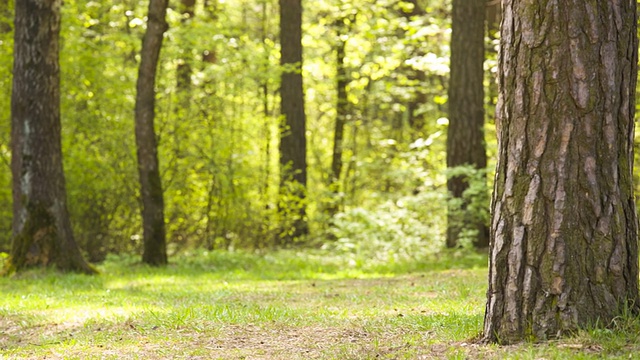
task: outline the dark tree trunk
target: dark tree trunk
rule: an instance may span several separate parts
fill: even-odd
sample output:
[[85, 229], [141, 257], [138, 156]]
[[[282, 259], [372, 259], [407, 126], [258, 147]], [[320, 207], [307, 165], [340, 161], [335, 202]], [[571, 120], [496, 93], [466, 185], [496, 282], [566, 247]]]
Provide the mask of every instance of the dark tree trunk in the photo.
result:
[[497, 115], [499, 153], [493, 201], [489, 290], [485, 318], [484, 337], [487, 341], [508, 343], [526, 339], [544, 340], [594, 324], [608, 325], [627, 305], [636, 311], [640, 303], [638, 295], [638, 232], [632, 180], [635, 91], [637, 73], [636, 0], [594, 1], [571, 0], [537, 3], [521, 0], [506, 0], [504, 5], [499, 72], [500, 94]]
[[[448, 103], [449, 109], [449, 123], [447, 141], [447, 167], [452, 168], [465, 165], [470, 165], [477, 169], [484, 169], [487, 164], [484, 137], [484, 93], [483, 82], [484, 72], [483, 68], [484, 56], [484, 24], [486, 0], [453, 0], [453, 6], [449, 95]], [[450, 206], [446, 244], [448, 248], [457, 246], [459, 236], [464, 227], [476, 230], [477, 236], [473, 242], [476, 247], [488, 247], [488, 226], [480, 218], [464, 214], [467, 203], [463, 201], [462, 208], [455, 212]], [[452, 198], [462, 198], [464, 192], [469, 186], [467, 176], [456, 176], [448, 179], [447, 186]], [[465, 218], [458, 217], [461, 212]]]
[[26, 0], [15, 2], [15, 28], [13, 82], [11, 106], [11, 135], [13, 190], [13, 238], [11, 254], [10, 271], [21, 270], [28, 267], [53, 265], [60, 269], [88, 273], [96, 273], [84, 260], [74, 239], [67, 208], [65, 182], [62, 163], [59, 78], [59, 40], [61, 0]]
[[159, 171], [156, 136], [154, 128], [155, 102], [155, 77], [164, 33], [168, 27], [165, 18], [168, 0], [150, 0], [148, 15], [148, 26], [143, 40], [138, 78], [135, 111], [135, 130], [138, 159], [138, 166], [141, 188], [144, 250], [142, 259], [144, 263], [152, 265], [163, 265], [167, 263], [163, 191]]
[[335, 215], [340, 209], [340, 182], [343, 164], [343, 152], [344, 130], [349, 114], [349, 109], [347, 95], [347, 86], [349, 82], [345, 65], [345, 58], [346, 40], [342, 39], [345, 26], [343, 20], [339, 20], [337, 37], [336, 54], [336, 64], [337, 76], [336, 87], [337, 91], [336, 110], [336, 116], [334, 132], [334, 139], [332, 157], [330, 180], [330, 191], [334, 194], [328, 209], [329, 216]]
[[302, 64], [302, 11], [301, 0], [280, 0], [280, 29], [281, 51], [281, 64], [283, 68], [280, 91], [281, 99], [281, 112], [284, 118], [280, 138], [281, 194], [282, 198], [280, 202], [286, 224], [280, 240], [282, 245], [290, 244], [294, 240], [308, 233], [308, 228], [305, 203], [307, 178], [306, 149], [306, 122], [304, 105], [303, 81], [301, 72]]

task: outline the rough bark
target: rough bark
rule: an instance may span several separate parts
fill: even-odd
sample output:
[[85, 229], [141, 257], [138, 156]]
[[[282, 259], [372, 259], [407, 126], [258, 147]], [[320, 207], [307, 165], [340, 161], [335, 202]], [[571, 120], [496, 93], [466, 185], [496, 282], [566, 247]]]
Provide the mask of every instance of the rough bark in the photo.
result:
[[281, 62], [282, 70], [280, 94], [281, 98], [281, 113], [284, 118], [280, 137], [281, 196], [281, 208], [284, 212], [289, 229], [283, 229], [281, 244], [289, 244], [295, 239], [308, 233], [308, 226], [306, 218], [305, 194], [307, 181], [306, 147], [306, 120], [304, 106], [303, 79], [301, 74], [302, 60], [302, 11], [301, 0], [280, 0], [280, 22]]
[[135, 109], [135, 130], [137, 149], [138, 167], [141, 190], [144, 250], [142, 258], [143, 262], [152, 265], [163, 265], [167, 264], [163, 193], [160, 176], [157, 149], [157, 142], [154, 127], [155, 105], [155, 77], [164, 33], [168, 28], [165, 18], [168, 0], [150, 0], [147, 29], [143, 41], [141, 53], [141, 60], [137, 82], [137, 91]]
[[[449, 114], [449, 123], [447, 141], [447, 168], [470, 165], [477, 169], [484, 169], [487, 164], [484, 137], [484, 91], [483, 84], [484, 72], [483, 68], [484, 56], [484, 24], [486, 0], [453, 0], [450, 75], [448, 100]], [[456, 247], [463, 223], [477, 231], [477, 236], [473, 244], [478, 247], [488, 247], [488, 226], [476, 217], [468, 219], [459, 219], [456, 215], [463, 211], [467, 204], [463, 202], [462, 211], [449, 210], [446, 246]], [[460, 198], [469, 185], [465, 176], [456, 176], [448, 179], [447, 186], [452, 198]]]
[[11, 253], [10, 271], [18, 271], [28, 267], [53, 265], [62, 270], [96, 273], [83, 258], [73, 236], [66, 201], [66, 192], [62, 161], [60, 109], [59, 42], [61, 0], [24, 0], [15, 3], [15, 18], [13, 84], [11, 104], [11, 135], [13, 190], [13, 237]]
[[627, 306], [638, 310], [638, 229], [632, 182], [635, 91], [637, 73], [636, 0], [599, 1], [553, 0], [534, 2], [523, 0], [505, 0], [504, 4], [500, 60], [500, 93], [497, 115], [499, 153], [492, 209], [492, 225], [489, 287], [484, 328], [484, 340], [508, 343], [528, 338], [542, 340], [556, 337], [581, 327], [598, 324], [607, 325]]

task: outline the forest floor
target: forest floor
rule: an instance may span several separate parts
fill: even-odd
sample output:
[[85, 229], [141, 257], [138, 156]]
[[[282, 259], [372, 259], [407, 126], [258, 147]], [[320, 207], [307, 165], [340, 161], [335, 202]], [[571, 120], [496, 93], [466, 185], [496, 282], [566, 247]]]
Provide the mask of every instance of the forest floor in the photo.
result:
[[640, 352], [640, 321], [632, 318], [621, 319], [614, 329], [582, 331], [571, 338], [543, 344], [526, 343], [507, 347], [477, 344], [475, 340], [482, 328], [487, 276], [486, 257], [475, 255], [456, 256], [451, 254], [417, 264], [396, 264], [356, 268], [343, 261], [301, 252], [288, 251], [263, 255], [215, 252], [175, 258], [167, 268], [156, 269], [141, 265], [134, 258], [111, 258], [98, 267], [102, 273], [97, 276], [66, 274], [43, 270], [31, 271], [12, 278], [0, 278], [0, 359], [442, 359], [505, 359], [572, 359], [631, 358]]

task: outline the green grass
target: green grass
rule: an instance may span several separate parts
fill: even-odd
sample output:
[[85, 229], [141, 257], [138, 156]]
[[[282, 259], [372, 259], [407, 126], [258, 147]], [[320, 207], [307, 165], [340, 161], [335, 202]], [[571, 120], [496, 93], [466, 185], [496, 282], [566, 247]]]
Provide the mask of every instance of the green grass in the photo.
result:
[[45, 358], [83, 359], [159, 359], [163, 358], [248, 359], [421, 359], [443, 358], [540, 359], [569, 358], [573, 359], [628, 358], [640, 350], [640, 323], [632, 317], [621, 318], [615, 330], [597, 329], [581, 332], [572, 338], [545, 344], [524, 344], [506, 347], [479, 345], [472, 340], [481, 332], [487, 277], [485, 256], [452, 253], [410, 264], [370, 264], [352, 268], [346, 260], [322, 253], [283, 251], [266, 255], [216, 252], [176, 257], [168, 268], [156, 269], [141, 265], [133, 258], [110, 258], [100, 266], [101, 276], [89, 276], [36, 270], [0, 280], [0, 359]]

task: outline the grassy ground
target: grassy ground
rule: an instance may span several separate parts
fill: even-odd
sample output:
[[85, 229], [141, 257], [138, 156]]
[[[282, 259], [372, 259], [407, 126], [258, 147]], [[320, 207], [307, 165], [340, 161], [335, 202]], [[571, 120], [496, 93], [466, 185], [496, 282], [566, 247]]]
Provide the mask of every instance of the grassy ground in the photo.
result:
[[573, 338], [541, 345], [527, 344], [505, 347], [478, 345], [473, 340], [481, 331], [487, 277], [485, 256], [469, 255], [455, 259], [452, 254], [420, 263], [379, 265], [356, 269], [338, 259], [305, 253], [283, 252], [267, 255], [216, 252], [195, 256], [181, 256], [165, 269], [154, 269], [138, 264], [134, 258], [110, 259], [100, 266], [101, 275], [93, 277], [44, 271], [33, 271], [11, 278], [0, 278], [0, 359], [181, 359], [382, 359], [489, 358], [494, 359], [631, 358], [640, 352], [640, 324], [633, 318], [620, 319], [615, 330], [594, 330], [581, 332]]

